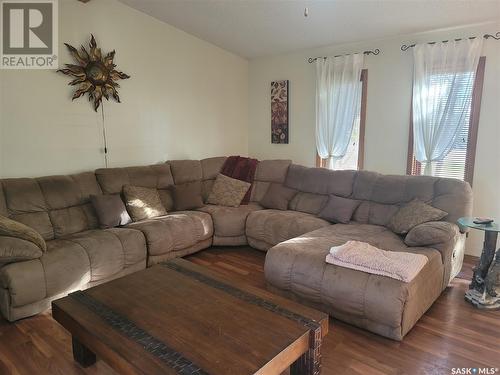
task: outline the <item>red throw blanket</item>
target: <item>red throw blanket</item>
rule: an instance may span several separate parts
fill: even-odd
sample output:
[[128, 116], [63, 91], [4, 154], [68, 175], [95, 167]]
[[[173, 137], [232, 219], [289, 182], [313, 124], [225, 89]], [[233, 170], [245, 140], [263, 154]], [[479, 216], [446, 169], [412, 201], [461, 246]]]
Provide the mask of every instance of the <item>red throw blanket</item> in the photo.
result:
[[251, 195], [255, 173], [258, 162], [258, 160], [244, 157], [236, 156], [229, 156], [226, 160], [222, 168], [221, 173], [229, 177], [248, 182], [252, 184], [242, 201], [241, 204], [248, 204]]

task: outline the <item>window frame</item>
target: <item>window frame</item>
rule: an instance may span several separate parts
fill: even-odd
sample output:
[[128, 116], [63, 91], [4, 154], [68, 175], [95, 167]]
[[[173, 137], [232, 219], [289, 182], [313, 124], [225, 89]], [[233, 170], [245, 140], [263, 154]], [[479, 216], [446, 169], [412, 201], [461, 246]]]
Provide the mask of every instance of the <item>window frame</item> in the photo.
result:
[[[475, 76], [472, 93], [470, 114], [469, 121], [469, 132], [467, 145], [466, 158], [464, 169], [464, 181], [468, 182], [472, 187], [473, 180], [474, 168], [476, 153], [478, 130], [484, 80], [486, 57], [482, 55], [479, 60]], [[421, 175], [422, 169], [422, 164], [415, 159], [414, 152], [413, 119], [413, 105], [412, 103], [410, 113], [410, 121], [408, 143], [407, 166], [406, 175]]]
[[[362, 89], [361, 96], [359, 133], [358, 150], [358, 161], [357, 170], [362, 170], [364, 166], [364, 158], [365, 148], [364, 141], [365, 137], [366, 121], [367, 97], [368, 81], [368, 69], [362, 69], [360, 77], [360, 81], [362, 82]], [[323, 159], [316, 153], [316, 167], [327, 168], [327, 159]]]

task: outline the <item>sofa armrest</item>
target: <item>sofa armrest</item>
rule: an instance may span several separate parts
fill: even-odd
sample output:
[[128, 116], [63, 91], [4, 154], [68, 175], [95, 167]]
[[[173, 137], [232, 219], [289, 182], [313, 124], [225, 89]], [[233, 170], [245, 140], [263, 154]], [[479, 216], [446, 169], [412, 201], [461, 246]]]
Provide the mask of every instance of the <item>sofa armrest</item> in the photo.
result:
[[440, 252], [444, 268], [443, 281], [443, 290], [448, 284], [458, 273], [462, 266], [464, 251], [464, 246], [465, 234], [461, 233], [457, 225], [449, 222], [440, 221], [424, 223], [414, 227], [408, 233], [405, 239], [405, 243], [409, 246], [422, 246], [431, 247]]
[[445, 243], [453, 241], [460, 232], [457, 225], [449, 222], [441, 221], [434, 221], [421, 224], [414, 227], [409, 231], [405, 238], [405, 244], [411, 247], [420, 246], [428, 246]]
[[4, 236], [0, 236], [0, 267], [6, 264], [11, 263], [28, 260], [39, 258], [43, 255], [43, 250], [32, 242], [22, 239], [14, 237]]

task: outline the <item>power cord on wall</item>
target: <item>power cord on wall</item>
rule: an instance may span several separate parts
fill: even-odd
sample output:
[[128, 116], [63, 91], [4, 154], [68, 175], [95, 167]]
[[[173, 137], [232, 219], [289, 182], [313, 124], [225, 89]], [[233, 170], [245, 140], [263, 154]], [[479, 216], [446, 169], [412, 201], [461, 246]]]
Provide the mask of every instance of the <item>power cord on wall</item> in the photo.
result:
[[107, 141], [105, 124], [104, 107], [104, 102], [102, 102], [101, 105], [102, 125], [102, 130], [104, 145], [104, 155], [105, 167], [108, 168], [108, 154]]

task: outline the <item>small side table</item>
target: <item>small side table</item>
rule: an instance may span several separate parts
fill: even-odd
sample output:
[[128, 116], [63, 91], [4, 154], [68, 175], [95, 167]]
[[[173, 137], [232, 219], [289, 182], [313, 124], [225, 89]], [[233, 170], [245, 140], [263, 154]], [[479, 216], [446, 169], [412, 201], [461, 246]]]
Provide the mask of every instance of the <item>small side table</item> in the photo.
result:
[[500, 309], [500, 250], [496, 251], [497, 238], [500, 231], [500, 224], [496, 221], [489, 224], [474, 224], [474, 218], [468, 217], [462, 217], [457, 222], [459, 226], [485, 231], [485, 238], [482, 253], [478, 264], [474, 269], [473, 278], [468, 290], [465, 295], [465, 299], [478, 308], [491, 310]]

